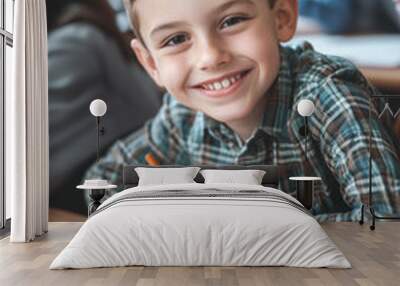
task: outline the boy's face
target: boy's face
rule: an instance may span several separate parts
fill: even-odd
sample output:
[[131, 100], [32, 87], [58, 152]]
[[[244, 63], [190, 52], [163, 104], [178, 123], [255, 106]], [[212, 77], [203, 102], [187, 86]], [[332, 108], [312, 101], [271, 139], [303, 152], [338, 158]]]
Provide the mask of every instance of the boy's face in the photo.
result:
[[278, 0], [272, 10], [267, 0], [137, 0], [136, 13], [145, 47], [137, 40], [132, 40], [132, 46], [139, 60], [158, 85], [165, 87], [177, 100], [190, 108], [200, 111], [219, 121], [228, 123], [246, 118], [262, 103], [266, 91], [270, 88], [278, 74], [280, 61], [279, 50], [279, 42], [290, 40], [295, 30], [297, 17], [297, 0]]

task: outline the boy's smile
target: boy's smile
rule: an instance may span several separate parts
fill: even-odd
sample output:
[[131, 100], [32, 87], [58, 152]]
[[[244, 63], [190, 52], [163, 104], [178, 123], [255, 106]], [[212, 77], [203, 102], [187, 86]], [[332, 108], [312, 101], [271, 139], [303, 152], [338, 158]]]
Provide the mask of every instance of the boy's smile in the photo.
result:
[[196, 88], [201, 90], [210, 96], [214, 96], [223, 95], [233, 91], [237, 87], [239, 86], [242, 81], [248, 74], [252, 70], [248, 70], [240, 71], [230, 73], [218, 78], [213, 79], [205, 81], [194, 86], [191, 88]]
[[137, 0], [136, 7], [141, 35], [145, 46], [137, 40], [133, 40], [132, 45], [140, 61], [156, 82], [167, 89], [177, 100], [190, 108], [200, 111], [217, 120], [225, 123], [245, 138], [261, 121], [266, 101], [266, 94], [278, 75], [280, 61], [279, 42], [287, 40], [293, 35], [288, 33], [286, 26], [292, 25], [293, 33], [296, 25], [291, 22], [298, 11], [291, 15], [289, 10], [296, 1], [290, 0], [278, 0], [272, 10], [267, 0]]

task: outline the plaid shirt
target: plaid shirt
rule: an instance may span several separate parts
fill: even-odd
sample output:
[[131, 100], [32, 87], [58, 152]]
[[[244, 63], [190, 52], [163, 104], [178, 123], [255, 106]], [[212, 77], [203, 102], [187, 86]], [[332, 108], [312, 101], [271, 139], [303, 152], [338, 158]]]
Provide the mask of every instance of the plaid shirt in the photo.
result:
[[[247, 165], [266, 164], [280, 165], [280, 189], [291, 194], [295, 187], [294, 182], [288, 180], [289, 176], [310, 175], [322, 177], [322, 181], [315, 186], [313, 212], [319, 221], [353, 221], [359, 219], [362, 201], [368, 203], [369, 177], [369, 95], [374, 91], [353, 64], [341, 58], [324, 56], [314, 51], [310, 45], [306, 43], [302, 46], [296, 48], [282, 47], [280, 72], [274, 84], [266, 94], [268, 98], [262, 123], [245, 142], [233, 131], [223, 123], [215, 121], [203, 113], [194, 111], [182, 105], [169, 95], [165, 95], [163, 105], [155, 118], [148, 122], [142, 130], [116, 142], [102, 159], [88, 170], [86, 178], [101, 177], [121, 186], [122, 179], [122, 166], [129, 164], [145, 164], [145, 155], [150, 153], [162, 164], [177, 164], [181, 165], [200, 164], [228, 165], [233, 164]], [[372, 168], [373, 203], [376, 211], [381, 214], [389, 214], [398, 213], [400, 206], [400, 165], [393, 139], [379, 121], [377, 111], [372, 108], [372, 145], [373, 149]], [[304, 124], [304, 118], [297, 113], [297, 103], [302, 99], [310, 99], [315, 105], [315, 112], [309, 119], [308, 164], [305, 155], [305, 137], [298, 132]]]

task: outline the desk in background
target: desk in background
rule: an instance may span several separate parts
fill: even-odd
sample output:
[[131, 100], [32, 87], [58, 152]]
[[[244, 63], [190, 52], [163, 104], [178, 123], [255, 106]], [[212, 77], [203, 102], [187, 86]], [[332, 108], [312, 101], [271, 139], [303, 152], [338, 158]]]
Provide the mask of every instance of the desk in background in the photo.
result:
[[[376, 87], [384, 94], [400, 94], [400, 68], [383, 68], [363, 67], [359, 67], [364, 76]], [[400, 54], [400, 49], [399, 52]]]
[[309, 42], [313, 45], [315, 50], [328, 55], [334, 55], [349, 59], [356, 64], [367, 79], [383, 93], [388, 94], [400, 94], [400, 35], [396, 34], [361, 35], [343, 36], [320, 34], [299, 34], [287, 45], [296, 45], [305, 41]]

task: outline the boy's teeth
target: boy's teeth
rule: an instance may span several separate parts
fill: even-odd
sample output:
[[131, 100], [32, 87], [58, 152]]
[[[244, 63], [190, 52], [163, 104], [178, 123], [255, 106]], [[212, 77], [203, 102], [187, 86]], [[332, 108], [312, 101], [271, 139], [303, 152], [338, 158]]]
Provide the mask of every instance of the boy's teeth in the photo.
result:
[[219, 82], [215, 82], [210, 84], [205, 84], [202, 86], [204, 89], [211, 90], [219, 90], [224, 89], [229, 87], [241, 78], [241, 74], [237, 74], [236, 76], [233, 76], [229, 78], [225, 78], [225, 79]]
[[220, 82], [216, 82], [212, 85], [214, 85], [214, 89], [217, 90], [223, 89], [222, 88], [222, 84]]
[[228, 79], [224, 79], [222, 82], [223, 89], [224, 88], [226, 88], [230, 86], [231, 84], [230, 80]]

